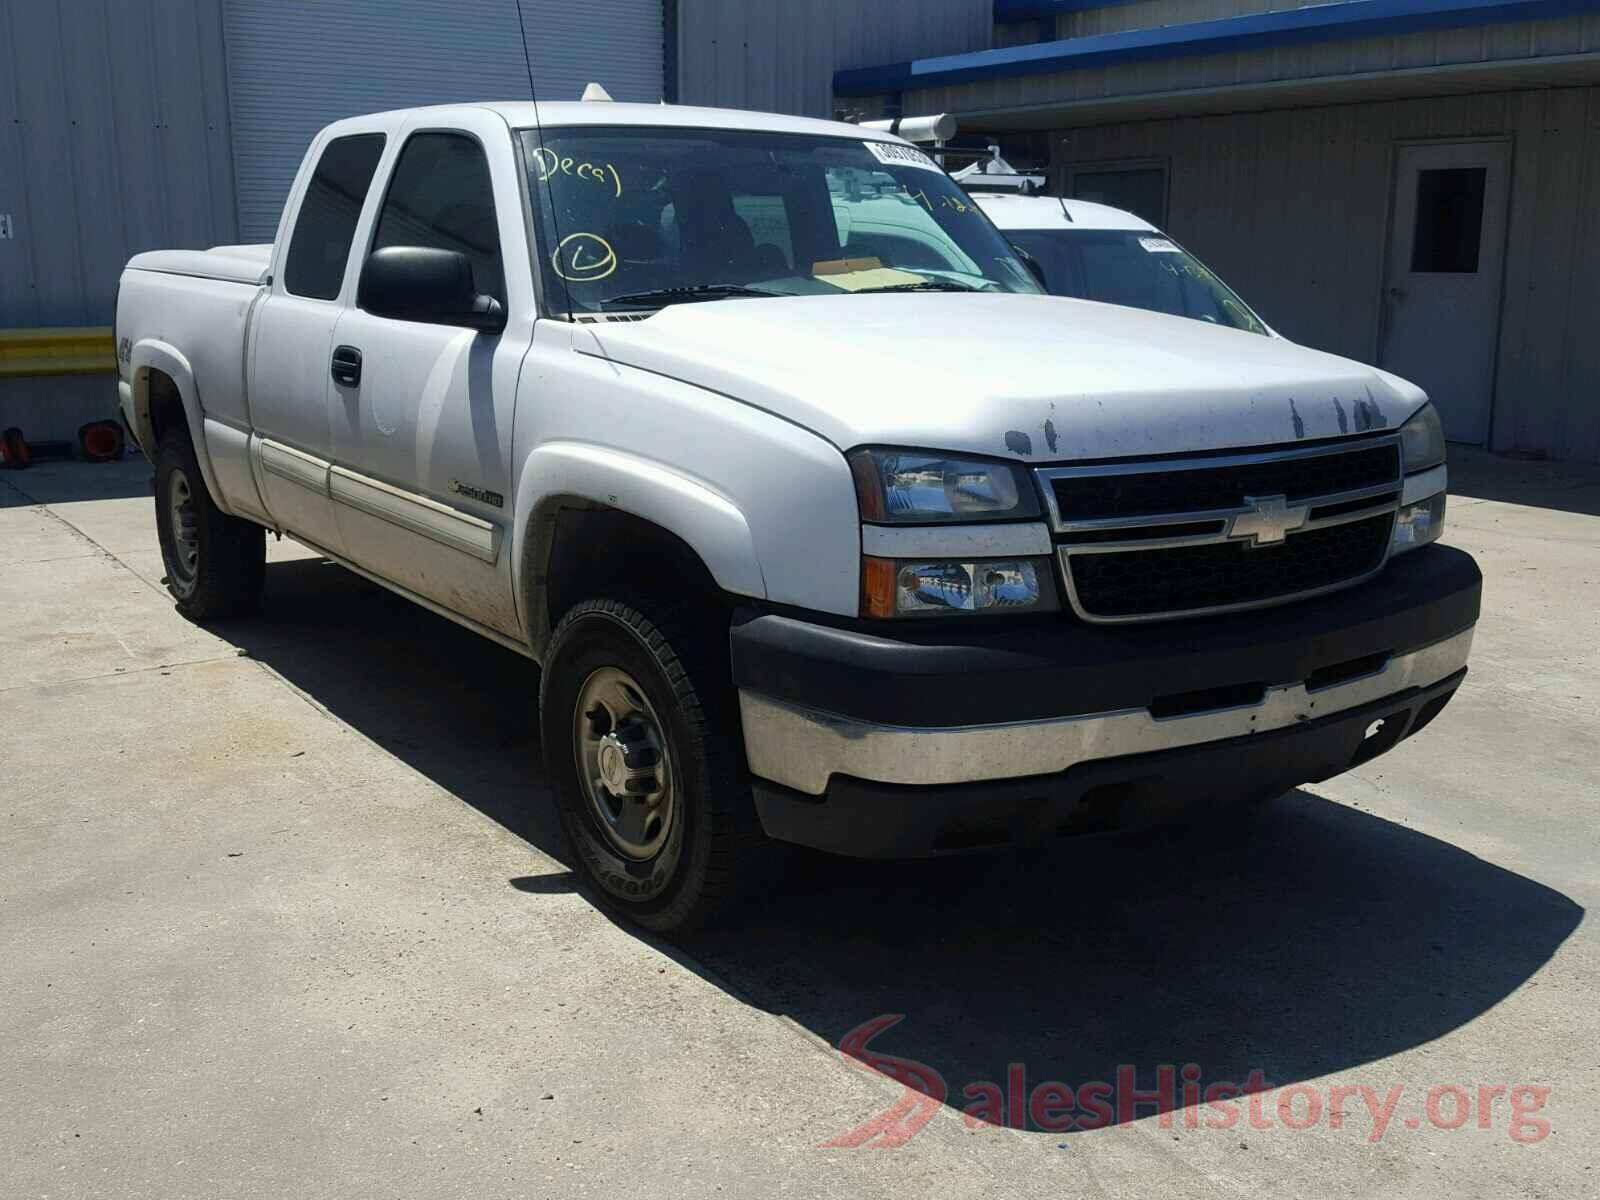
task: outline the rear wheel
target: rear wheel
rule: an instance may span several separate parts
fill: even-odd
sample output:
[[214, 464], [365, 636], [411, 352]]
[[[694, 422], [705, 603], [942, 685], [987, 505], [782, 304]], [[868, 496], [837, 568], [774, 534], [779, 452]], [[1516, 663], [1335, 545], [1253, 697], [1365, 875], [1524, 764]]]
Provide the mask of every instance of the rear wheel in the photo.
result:
[[542, 743], [567, 842], [580, 878], [604, 903], [654, 932], [682, 933], [725, 911], [760, 868], [769, 847], [759, 829], [744, 768], [731, 687], [716, 630], [683, 611], [664, 606], [596, 598], [576, 605], [557, 626], [544, 667], [540, 698]]
[[264, 574], [265, 529], [222, 512], [211, 499], [189, 439], [179, 430], [169, 430], [161, 439], [156, 458], [155, 516], [166, 574], [166, 585], [183, 613], [199, 622], [248, 615], [258, 609]]

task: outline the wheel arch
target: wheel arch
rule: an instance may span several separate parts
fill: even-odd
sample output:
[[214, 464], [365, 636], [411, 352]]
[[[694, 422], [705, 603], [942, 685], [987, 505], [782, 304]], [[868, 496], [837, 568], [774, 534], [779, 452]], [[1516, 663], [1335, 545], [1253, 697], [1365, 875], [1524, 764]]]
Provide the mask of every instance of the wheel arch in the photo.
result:
[[167, 343], [152, 339], [145, 339], [133, 345], [129, 364], [133, 430], [152, 462], [160, 439], [169, 428], [181, 423], [191, 442], [206, 487], [214, 503], [225, 513], [231, 512], [217, 482], [204, 434], [204, 416], [192, 367], [181, 351]]
[[563, 612], [595, 590], [663, 590], [676, 596], [765, 598], [766, 592], [753, 539], [743, 514], [728, 499], [703, 484], [631, 455], [583, 444], [543, 446], [531, 455], [521, 474], [512, 550], [519, 606], [534, 656], [542, 661], [551, 633]]

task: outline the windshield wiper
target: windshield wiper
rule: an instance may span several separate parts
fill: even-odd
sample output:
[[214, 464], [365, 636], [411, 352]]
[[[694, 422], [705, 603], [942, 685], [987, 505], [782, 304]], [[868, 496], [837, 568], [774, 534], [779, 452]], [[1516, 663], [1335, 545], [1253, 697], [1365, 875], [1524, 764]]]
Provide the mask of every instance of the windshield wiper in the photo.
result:
[[786, 294], [735, 284], [709, 284], [705, 285], [670, 287], [616, 295], [600, 301], [601, 307], [654, 305], [661, 306], [669, 304], [744, 297], [776, 297]]
[[854, 294], [885, 292], [919, 291], [972, 292], [983, 289], [951, 280], [939, 279], [927, 279], [912, 283], [905, 283], [853, 289]]

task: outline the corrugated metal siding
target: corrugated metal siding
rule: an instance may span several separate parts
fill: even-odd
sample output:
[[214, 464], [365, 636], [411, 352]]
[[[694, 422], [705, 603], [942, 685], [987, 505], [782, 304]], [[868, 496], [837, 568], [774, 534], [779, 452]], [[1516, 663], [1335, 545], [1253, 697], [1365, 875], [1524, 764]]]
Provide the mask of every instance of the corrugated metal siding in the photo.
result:
[[236, 240], [234, 194], [218, 0], [164, 0], [159, 4], [104, 0], [0, 0], [0, 211], [14, 217], [14, 238], [0, 242], [0, 326], [110, 325], [115, 281], [130, 255], [156, 247], [202, 247]]
[[1374, 360], [1390, 199], [1391, 153], [1397, 140], [1510, 135], [1515, 139], [1508, 238], [1491, 438], [1493, 449], [1537, 451], [1568, 459], [1600, 462], [1600, 340], [1593, 336], [1594, 316], [1600, 312], [1600, 87], [1481, 94], [1108, 125], [1052, 134], [1056, 165], [1154, 156], [1169, 161], [1169, 229], [1210, 264], [1287, 337], [1365, 362]]
[[[225, 0], [228, 70], [234, 127], [240, 233], [245, 240], [269, 240], [274, 236], [283, 201], [307, 145], [320, 127], [349, 115], [415, 105], [528, 97], [529, 85], [514, 0], [480, 0], [468, 5], [435, 0]], [[660, 0], [610, 0], [605, 4], [577, 4], [569, 0], [522, 0], [528, 43], [540, 100], [576, 99], [587, 81], [598, 78], [617, 100], [661, 99], [662, 20]]]
[[[1084, 70], [993, 80], [962, 86], [906, 92], [906, 111], [969, 111], [1200, 88], [1338, 76], [1396, 69], [1501, 61], [1600, 51], [1600, 13], [1559, 19], [1418, 32], [1391, 37], [1359, 38], [1320, 44], [1210, 55], [1185, 56]], [[1147, 7], [1135, 4], [1122, 8], [1100, 9], [1059, 19], [1065, 21], [1091, 17], [1104, 20], [1104, 28], [1088, 27], [1078, 31], [1083, 35], [1146, 27], [1141, 21], [1122, 23], [1119, 18]]]
[[654, 103], [663, 99], [663, 8], [661, 0], [606, 0], [602, 3], [567, 0], [522, 0], [541, 100], [577, 100], [588, 82], [598, 80], [617, 101]]
[[805, 4], [773, 0], [679, 0], [678, 15], [679, 102], [826, 117], [833, 115], [832, 79], [834, 70], [991, 47], [993, 0], [811, 0]]

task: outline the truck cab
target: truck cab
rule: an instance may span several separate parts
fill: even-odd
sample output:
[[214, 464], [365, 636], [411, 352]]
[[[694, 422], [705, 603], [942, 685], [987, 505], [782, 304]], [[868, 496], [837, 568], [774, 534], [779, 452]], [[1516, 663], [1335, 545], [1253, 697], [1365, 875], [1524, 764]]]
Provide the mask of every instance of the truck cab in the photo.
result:
[[1044, 841], [1157, 817], [1181, 806], [1211, 816], [1365, 762], [1430, 722], [1462, 682], [1480, 597], [1473, 560], [1438, 544], [1446, 483], [1442, 434], [1426, 395], [1399, 378], [1235, 325], [1045, 294], [1004, 233], [928, 156], [893, 135], [837, 123], [732, 111], [602, 103], [452, 105], [351, 118], [324, 129], [307, 151], [273, 245], [143, 253], [123, 272], [116, 321], [122, 413], [156, 470], [155, 515], [174, 601], [197, 621], [245, 620], [261, 599], [265, 532], [287, 536], [530, 659], [529, 704], [575, 869], [598, 899], [652, 930], [682, 932], [771, 883], [773, 852], [786, 842], [860, 856], [930, 855]]

